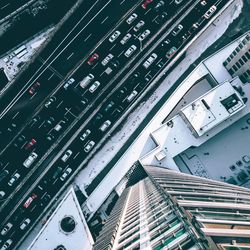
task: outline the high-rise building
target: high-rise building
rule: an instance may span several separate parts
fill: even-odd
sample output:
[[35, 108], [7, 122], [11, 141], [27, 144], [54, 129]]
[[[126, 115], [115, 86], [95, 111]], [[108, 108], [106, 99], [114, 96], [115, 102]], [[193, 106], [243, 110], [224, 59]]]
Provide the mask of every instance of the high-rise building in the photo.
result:
[[123, 192], [109, 217], [94, 246], [94, 250], [149, 249], [157, 250], [164, 249], [191, 249], [189, 250], [208, 249], [241, 250], [250, 249], [250, 194], [249, 189], [178, 172], [164, 168], [149, 166], [143, 167], [146, 173], [146, 177], [135, 184], [126, 188]]

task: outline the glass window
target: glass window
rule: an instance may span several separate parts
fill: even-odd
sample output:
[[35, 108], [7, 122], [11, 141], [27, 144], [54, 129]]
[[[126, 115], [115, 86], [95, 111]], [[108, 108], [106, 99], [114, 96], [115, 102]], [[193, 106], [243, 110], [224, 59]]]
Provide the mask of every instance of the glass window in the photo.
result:
[[236, 51], [233, 51], [232, 55], [233, 54], [234, 57], [237, 53]]
[[239, 62], [236, 62], [237, 67], [240, 68], [241, 66]]
[[247, 43], [246, 37], [242, 42], [244, 45]]
[[242, 58], [244, 62], [247, 62], [248, 61], [246, 56], [244, 55], [243, 54]]
[[246, 52], [246, 55], [249, 60], [250, 60], [250, 53], [248, 52]]
[[237, 65], [233, 65], [233, 67], [232, 67], [234, 71], [237, 71], [239, 69], [235, 66]]
[[228, 70], [229, 74], [232, 75], [234, 74], [234, 70], [232, 68]]
[[240, 50], [239, 46], [238, 48], [237, 46], [236, 51], [239, 52]]
[[239, 45], [239, 48], [243, 49], [241, 48], [243, 48], [243, 44], [241, 42]]

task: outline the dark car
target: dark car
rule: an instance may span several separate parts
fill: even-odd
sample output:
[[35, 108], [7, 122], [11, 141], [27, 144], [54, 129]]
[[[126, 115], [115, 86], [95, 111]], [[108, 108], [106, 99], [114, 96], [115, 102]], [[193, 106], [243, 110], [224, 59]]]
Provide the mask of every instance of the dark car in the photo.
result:
[[26, 141], [26, 137], [24, 135], [20, 135], [15, 141], [13, 145], [16, 147], [18, 147], [18, 148], [24, 145], [25, 141]]
[[93, 123], [93, 124], [97, 126], [101, 124], [103, 117], [104, 116], [100, 113], [98, 113], [95, 117]]

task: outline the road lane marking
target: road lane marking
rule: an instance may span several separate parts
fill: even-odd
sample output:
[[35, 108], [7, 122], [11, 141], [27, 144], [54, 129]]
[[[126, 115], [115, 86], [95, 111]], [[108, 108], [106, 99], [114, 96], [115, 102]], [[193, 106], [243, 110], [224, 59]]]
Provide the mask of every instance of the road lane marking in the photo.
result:
[[102, 24], [110, 17], [108, 16], [104, 19], [103, 20], [101, 23]]
[[52, 75], [46, 80], [50, 80], [55, 74], [56, 73], [52, 73]]
[[74, 52], [73, 52], [67, 57], [67, 61], [68, 60], [73, 56]]
[[124, 0], [121, 2], [120, 1], [120, 5], [121, 5], [126, 1]]
[[85, 42], [92, 36], [92, 32], [88, 37], [84, 39], [84, 43]]
[[16, 116], [21, 112], [18, 111], [12, 118], [12, 120], [16, 118]]
[[110, 51], [114, 48], [117, 44], [114, 44], [110, 49]]

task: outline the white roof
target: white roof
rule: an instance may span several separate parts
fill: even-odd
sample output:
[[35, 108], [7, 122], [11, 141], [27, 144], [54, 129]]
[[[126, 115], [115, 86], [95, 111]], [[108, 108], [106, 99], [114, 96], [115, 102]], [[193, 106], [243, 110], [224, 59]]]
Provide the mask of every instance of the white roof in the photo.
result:
[[[40, 231], [27, 250], [30, 250], [53, 249], [62, 244], [66, 249], [83, 250], [91, 250], [94, 242], [89, 230], [88, 226], [83, 215], [79, 204], [73, 188], [71, 188], [54, 212]], [[74, 219], [76, 223], [75, 229], [69, 233], [65, 233], [61, 228], [60, 224], [62, 219], [66, 217], [68, 216]]]
[[[239, 111], [245, 106], [240, 96], [228, 81], [224, 83], [219, 85], [208, 92], [182, 109], [180, 113], [188, 123], [194, 131], [196, 135], [201, 136], [214, 127], [219, 124], [223, 121]], [[223, 101], [228, 98], [231, 100], [227, 102], [229, 103], [233, 98], [235, 102], [232, 103], [232, 108], [228, 109], [223, 105]]]

